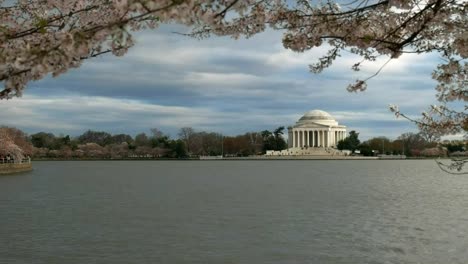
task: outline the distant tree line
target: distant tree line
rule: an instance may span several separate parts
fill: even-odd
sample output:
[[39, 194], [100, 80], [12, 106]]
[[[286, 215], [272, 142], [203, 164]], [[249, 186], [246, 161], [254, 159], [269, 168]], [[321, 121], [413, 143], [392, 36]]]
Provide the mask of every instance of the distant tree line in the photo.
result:
[[34, 158], [81, 159], [111, 159], [144, 158], [152, 159], [157, 158], [187, 158], [208, 155], [245, 156], [262, 154], [269, 149], [281, 150], [287, 147], [283, 134], [284, 127], [279, 127], [271, 132], [267, 130], [260, 132], [249, 132], [242, 135], [232, 136], [224, 136], [220, 133], [201, 131], [197, 131], [190, 127], [184, 127], [179, 130], [178, 138], [174, 139], [157, 128], [150, 129], [150, 133], [139, 133], [133, 137], [127, 134], [111, 134], [107, 132], [89, 130], [78, 136], [74, 137], [67, 135], [57, 135], [47, 132], [41, 132], [28, 135], [17, 129], [4, 127], [5, 130], [11, 131], [12, 138], [16, 138], [22, 148], [26, 150], [24, 155], [29, 155]]
[[33, 156], [36, 158], [94, 158], [107, 159], [142, 158], [182, 158], [186, 156], [184, 141], [177, 139], [171, 139], [157, 129], [151, 129], [151, 134], [140, 133], [133, 137], [127, 134], [111, 134], [107, 132], [89, 130], [76, 137], [73, 137], [61, 135], [57, 136], [51, 133], [41, 132], [30, 135], [30, 140], [33, 147]]
[[390, 155], [405, 155], [408, 157], [434, 157], [457, 156], [467, 156], [468, 142], [464, 141], [447, 141], [441, 142], [439, 137], [425, 133], [405, 133], [401, 135], [396, 139], [392, 140], [386, 137], [375, 137], [361, 143], [358, 138], [359, 134], [355, 131], [351, 131], [347, 138], [338, 142], [337, 148], [341, 150], [345, 149], [354, 152], [358, 152], [362, 155], [367, 156], [373, 156], [381, 154]]
[[[217, 132], [197, 131], [190, 127], [184, 127], [180, 129], [176, 139], [171, 139], [169, 135], [156, 128], [149, 129], [150, 133], [140, 133], [134, 136], [126, 134], [111, 134], [107, 132], [89, 130], [78, 136], [74, 137], [67, 135], [56, 135], [46, 132], [41, 132], [29, 135], [16, 128], [6, 127], [0, 127], [0, 154], [7, 155], [7, 147], [15, 150], [16, 146], [23, 150], [23, 156], [30, 156], [34, 158], [81, 159], [121, 159], [144, 158], [152, 159], [159, 158], [193, 158], [206, 155], [222, 155], [232, 157], [238, 157], [263, 154], [268, 150], [282, 150], [287, 148], [287, 143], [283, 136], [285, 128], [281, 126], [271, 131], [250, 132], [234, 136], [224, 136]], [[404, 154], [409, 157], [428, 156], [446, 156], [467, 155], [467, 141], [448, 141], [440, 142], [439, 138], [430, 136], [420, 133], [404, 133], [395, 140], [391, 140], [385, 137], [377, 137], [361, 142], [357, 131], [351, 131], [348, 137], [338, 143], [338, 149], [346, 149], [367, 156], [382, 154]]]

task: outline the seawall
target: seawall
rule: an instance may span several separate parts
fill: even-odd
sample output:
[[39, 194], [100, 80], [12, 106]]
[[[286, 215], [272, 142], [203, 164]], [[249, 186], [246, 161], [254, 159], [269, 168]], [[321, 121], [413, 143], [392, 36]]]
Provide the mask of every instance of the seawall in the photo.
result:
[[0, 175], [5, 174], [9, 174], [22, 172], [31, 171], [32, 169], [32, 164], [28, 162], [29, 163], [6, 163], [0, 164]]
[[380, 158], [376, 157], [353, 156], [342, 156], [336, 155], [338, 156], [324, 155], [295, 155], [273, 156], [268, 156], [265, 155], [261, 156], [239, 157], [225, 157], [219, 160], [377, 160]]

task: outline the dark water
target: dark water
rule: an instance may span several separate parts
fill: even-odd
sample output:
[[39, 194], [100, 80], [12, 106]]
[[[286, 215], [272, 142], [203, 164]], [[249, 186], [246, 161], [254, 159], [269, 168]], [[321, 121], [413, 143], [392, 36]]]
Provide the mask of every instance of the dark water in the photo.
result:
[[269, 263], [422, 263], [447, 264], [468, 263], [468, 176], [442, 174], [433, 161], [218, 161], [108, 162], [36, 162], [32, 173], [0, 177], [0, 263], [14, 264], [25, 263], [63, 264], [124, 263]]

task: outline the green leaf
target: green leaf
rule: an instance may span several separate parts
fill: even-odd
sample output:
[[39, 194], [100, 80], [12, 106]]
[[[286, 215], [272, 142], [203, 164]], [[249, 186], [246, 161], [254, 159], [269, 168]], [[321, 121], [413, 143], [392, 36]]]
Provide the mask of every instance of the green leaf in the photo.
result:
[[47, 19], [41, 18], [37, 21], [36, 25], [39, 29], [38, 30], [39, 32], [44, 34], [44, 33], [48, 32], [46, 30], [47, 25], [48, 27], [48, 23]]
[[369, 43], [373, 40], [373, 36], [369, 35], [365, 35], [363, 38], [364, 42]]

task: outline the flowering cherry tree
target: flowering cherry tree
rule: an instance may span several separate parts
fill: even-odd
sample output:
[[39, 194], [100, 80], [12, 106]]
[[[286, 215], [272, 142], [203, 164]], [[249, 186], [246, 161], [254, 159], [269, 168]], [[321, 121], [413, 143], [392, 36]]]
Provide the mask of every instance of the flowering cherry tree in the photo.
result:
[[[350, 0], [348, 4], [341, 1], [277, 0], [56, 0], [24, 0], [10, 1], [0, 0], [0, 79], [4, 86], [0, 93], [2, 99], [21, 95], [28, 82], [41, 79], [50, 74], [56, 76], [65, 72], [69, 69], [79, 67], [84, 60], [107, 53], [122, 56], [134, 43], [130, 32], [148, 28], [154, 28], [163, 23], [177, 23], [194, 27], [191, 36], [198, 37], [219, 36], [248, 37], [263, 31], [268, 27], [285, 32], [282, 41], [285, 48], [298, 52], [303, 52], [324, 45], [330, 50], [309, 67], [312, 72], [319, 73], [331, 65], [342, 52], [347, 51], [362, 57], [350, 70], [358, 71], [364, 63], [374, 63], [378, 57], [386, 57], [388, 61], [398, 59], [403, 53], [439, 53], [443, 60], [434, 67], [433, 77], [439, 84], [434, 88], [441, 105], [432, 107], [417, 123], [421, 129], [426, 129], [443, 134], [459, 133], [468, 131], [467, 105], [461, 110], [450, 109], [446, 104], [456, 101], [466, 102], [468, 97], [467, 78], [468, 32], [467, 0]], [[356, 81], [347, 87], [350, 92], [364, 91], [367, 87], [367, 80], [378, 74], [379, 70], [376, 74]], [[398, 116], [405, 117], [395, 105], [390, 108]]]
[[15, 144], [15, 142], [11, 136], [9, 132], [10, 132], [8, 128], [2, 128], [4, 127], [0, 128], [0, 156], [5, 157], [9, 155], [11, 156], [13, 160], [17, 162], [22, 160], [24, 158], [23, 151], [19, 146]]

